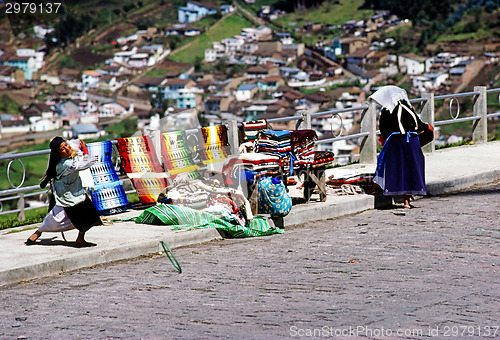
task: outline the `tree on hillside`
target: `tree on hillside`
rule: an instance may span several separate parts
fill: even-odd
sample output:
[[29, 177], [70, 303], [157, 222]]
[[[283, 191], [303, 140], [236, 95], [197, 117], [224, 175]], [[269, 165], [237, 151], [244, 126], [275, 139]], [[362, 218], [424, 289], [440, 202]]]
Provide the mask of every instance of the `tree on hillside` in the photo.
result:
[[365, 0], [362, 8], [377, 10], [388, 10], [402, 18], [409, 19], [416, 23], [423, 21], [446, 20], [453, 10], [453, 4], [451, 0], [434, 1], [430, 0], [417, 1], [411, 0]]
[[80, 36], [95, 26], [91, 16], [87, 14], [79, 15], [75, 14], [70, 11], [55, 25], [54, 30], [51, 34], [46, 35], [45, 40], [46, 45], [48, 50], [58, 46], [66, 46]]
[[318, 7], [325, 1], [323, 0], [291, 0], [293, 1], [282, 0], [275, 4], [274, 7], [283, 10], [287, 12], [293, 12], [300, 11], [304, 10], [308, 8], [313, 8]]

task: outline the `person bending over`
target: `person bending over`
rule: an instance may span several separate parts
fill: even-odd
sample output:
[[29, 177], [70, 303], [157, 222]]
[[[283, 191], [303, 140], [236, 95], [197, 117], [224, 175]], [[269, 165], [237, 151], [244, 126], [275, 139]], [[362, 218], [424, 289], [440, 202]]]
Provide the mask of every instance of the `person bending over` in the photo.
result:
[[40, 184], [40, 188], [45, 188], [50, 183], [55, 202], [49, 203], [49, 212], [46, 216], [38, 229], [25, 241], [26, 245], [33, 245], [42, 234], [44, 232], [61, 232], [77, 228], [79, 231], [76, 241], [76, 247], [86, 247], [96, 245], [85, 240], [85, 234], [92, 226], [103, 225], [97, 211], [82, 185], [82, 181], [79, 175], [80, 171], [87, 169], [97, 161], [91, 158], [88, 152], [85, 142], [81, 140], [67, 141], [60, 137], [54, 137], [50, 143], [50, 154], [48, 166], [45, 174]]

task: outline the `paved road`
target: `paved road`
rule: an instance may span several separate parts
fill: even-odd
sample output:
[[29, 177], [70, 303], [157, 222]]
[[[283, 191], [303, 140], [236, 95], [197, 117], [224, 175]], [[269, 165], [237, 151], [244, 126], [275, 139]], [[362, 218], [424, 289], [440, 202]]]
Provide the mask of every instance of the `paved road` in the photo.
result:
[[33, 339], [103, 339], [107, 338], [156, 339], [202, 339], [221, 338], [244, 339], [277, 339], [313, 335], [328, 337], [337, 335], [416, 338], [479, 335], [485, 337], [500, 336], [500, 253], [498, 243], [500, 236], [500, 183], [455, 195], [426, 198], [414, 202], [415, 208], [409, 211], [400, 208], [370, 211], [286, 230], [285, 235], [239, 240], [224, 240], [175, 250], [175, 254], [184, 270], [180, 275], [163, 254], [110, 264], [0, 288], [0, 339], [28, 338]]

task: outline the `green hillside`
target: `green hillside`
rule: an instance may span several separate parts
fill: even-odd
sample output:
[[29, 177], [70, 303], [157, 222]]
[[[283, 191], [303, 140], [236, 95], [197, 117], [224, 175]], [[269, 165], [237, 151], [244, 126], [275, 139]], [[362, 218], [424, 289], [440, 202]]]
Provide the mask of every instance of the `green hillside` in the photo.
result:
[[177, 50], [168, 58], [174, 61], [190, 63], [195, 63], [197, 59], [203, 60], [205, 50], [212, 47], [212, 42], [219, 41], [240, 34], [242, 29], [246, 27], [251, 27], [251, 23], [237, 13], [234, 13], [222, 19], [208, 30], [193, 40], [184, 47]]

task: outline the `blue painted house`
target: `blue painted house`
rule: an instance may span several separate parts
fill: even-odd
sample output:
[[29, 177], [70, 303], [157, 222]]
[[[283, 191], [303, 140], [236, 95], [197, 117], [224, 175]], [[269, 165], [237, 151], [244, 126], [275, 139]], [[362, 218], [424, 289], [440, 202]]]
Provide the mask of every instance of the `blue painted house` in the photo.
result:
[[276, 91], [281, 84], [282, 86], [284, 82], [283, 82], [282, 78], [276, 76], [270, 76], [262, 79], [258, 79], [257, 86], [260, 91]]
[[18, 68], [24, 71], [24, 80], [33, 80], [33, 74], [37, 71], [36, 62], [35, 58], [31, 57], [27, 57], [11, 56], [10, 58], [2, 59], [0, 61], [0, 65], [8, 66]]
[[203, 16], [210, 15], [217, 13], [218, 7], [212, 4], [205, 4], [198, 2], [192, 1], [188, 1], [185, 7], [180, 7], [178, 10], [178, 21], [181, 23], [188, 23], [200, 20]]
[[196, 83], [192, 80], [187, 78], [188, 79], [176, 78], [172, 78], [167, 80], [167, 81], [163, 86], [163, 91], [164, 99], [170, 99], [177, 100], [179, 97], [179, 91], [187, 89], [191, 89]]

